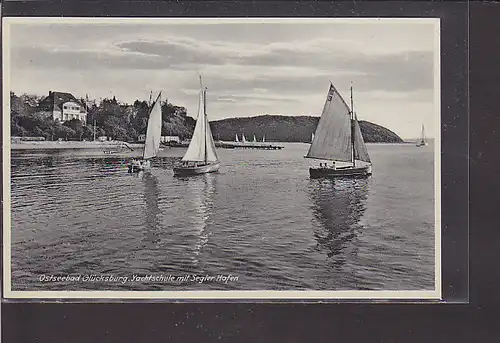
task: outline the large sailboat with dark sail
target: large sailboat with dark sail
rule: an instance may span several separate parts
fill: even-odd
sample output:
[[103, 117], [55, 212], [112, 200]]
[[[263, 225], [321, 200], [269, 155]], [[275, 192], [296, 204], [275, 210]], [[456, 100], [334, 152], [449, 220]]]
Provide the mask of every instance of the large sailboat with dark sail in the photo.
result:
[[306, 157], [312, 159], [319, 160], [319, 166], [310, 167], [310, 177], [366, 177], [372, 174], [371, 161], [364, 141], [356, 114], [353, 109], [352, 87], [350, 88], [351, 102], [350, 108], [335, 87], [330, 82], [330, 86], [320, 120], [316, 129], [313, 140]]
[[217, 154], [206, 111], [206, 88], [203, 87], [200, 75], [200, 85], [201, 87], [199, 101], [199, 108], [197, 120], [191, 141], [185, 154], [180, 163], [173, 168], [174, 175], [181, 176], [195, 175], [214, 172], [218, 171], [220, 164]]

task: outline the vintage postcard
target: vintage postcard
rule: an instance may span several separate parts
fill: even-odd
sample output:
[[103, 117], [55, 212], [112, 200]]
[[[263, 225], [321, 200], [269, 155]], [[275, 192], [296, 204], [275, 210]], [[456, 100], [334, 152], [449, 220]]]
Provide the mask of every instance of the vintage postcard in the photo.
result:
[[3, 45], [3, 190], [4, 298], [232, 299], [441, 299], [440, 149], [440, 19], [398, 18], [251, 18], [4, 18], [2, 23]]

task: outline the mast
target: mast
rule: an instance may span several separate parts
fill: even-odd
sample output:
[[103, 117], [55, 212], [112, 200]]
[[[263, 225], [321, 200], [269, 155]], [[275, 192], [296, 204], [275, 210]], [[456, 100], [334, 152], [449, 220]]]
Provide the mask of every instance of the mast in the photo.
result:
[[[207, 88], [206, 86], [203, 90], [203, 119], [205, 122], [205, 129], [204, 136], [205, 141], [204, 148], [204, 159], [205, 165], [207, 162], [207, 132], [208, 134], [207, 126], [209, 125], [206, 112], [206, 92]], [[201, 83], [201, 74], [200, 76], [200, 85]]]
[[353, 89], [352, 84], [350, 88], [351, 114], [351, 133], [352, 153], [352, 159], [353, 167], [355, 167], [355, 140], [354, 121], [354, 116], [353, 97]]
[[[96, 123], [95, 114], [94, 112], [92, 116], [93, 122], [93, 141], [96, 141]], [[86, 94], [86, 101], [85, 106], [86, 104], [87, 116], [89, 112], [89, 103], [88, 94]]]
[[[148, 123], [149, 125], [149, 120], [151, 119], [152, 103], [152, 95], [153, 93], [151, 89], [150, 94], [150, 95], [148, 103], [148, 113], [149, 111]], [[146, 132], [145, 139], [146, 139], [144, 143], [143, 152], [143, 159], [145, 159], [146, 148], [147, 140], [147, 126], [146, 128]]]
[[[152, 105], [151, 107], [152, 101], [152, 91], [151, 89], [148, 104], [148, 114], [149, 112], [148, 121], [148, 126], [151, 119], [151, 115]], [[144, 144], [143, 149], [143, 160], [145, 160], [146, 151], [147, 139], [148, 138], [147, 135], [148, 127], [146, 127], [146, 132]]]
[[203, 97], [204, 107], [204, 111], [205, 129], [205, 150], [204, 159], [205, 165], [207, 162], [207, 127], [209, 124], [207, 119], [206, 108], [206, 88], [205, 86]]

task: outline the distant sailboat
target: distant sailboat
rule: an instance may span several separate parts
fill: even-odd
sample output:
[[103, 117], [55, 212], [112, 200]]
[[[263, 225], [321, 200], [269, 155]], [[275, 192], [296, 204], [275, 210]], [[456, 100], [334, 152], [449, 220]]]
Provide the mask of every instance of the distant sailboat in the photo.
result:
[[242, 137], [242, 143], [246, 143], [247, 141], [243, 132]]
[[[323, 160], [318, 167], [310, 167], [310, 177], [363, 177], [371, 175], [371, 161], [365, 144], [362, 135], [356, 115], [353, 110], [352, 86], [350, 90], [351, 94], [351, 109], [345, 102], [334, 86], [330, 82], [330, 86], [321, 117], [315, 132], [313, 141], [306, 156], [308, 158]], [[337, 166], [335, 162], [346, 162], [351, 164], [346, 166]], [[325, 161], [332, 161], [330, 165]], [[365, 162], [359, 166], [360, 161]]]
[[235, 138], [235, 142], [239, 142], [238, 134], [236, 134]]
[[151, 167], [151, 163], [150, 159], [156, 157], [160, 149], [160, 145], [162, 124], [161, 95], [161, 91], [156, 100], [151, 108], [149, 116], [142, 160], [133, 159], [129, 165], [129, 172], [137, 172], [142, 171]]
[[257, 141], [255, 134], [253, 137], [253, 142], [256, 143]]
[[262, 141], [264, 144], [265, 140], [265, 136], [264, 134]]
[[206, 87], [204, 90], [200, 75], [200, 85], [201, 87], [199, 103], [199, 109], [196, 124], [192, 138], [187, 150], [180, 164], [176, 165], [173, 170], [175, 175], [182, 176], [203, 174], [206, 173], [215, 172], [219, 169], [220, 165], [216, 151], [206, 111]]
[[428, 145], [427, 141], [426, 141], [424, 129], [424, 125], [422, 125], [421, 137], [420, 138], [417, 142], [416, 145], [417, 147], [426, 146]]

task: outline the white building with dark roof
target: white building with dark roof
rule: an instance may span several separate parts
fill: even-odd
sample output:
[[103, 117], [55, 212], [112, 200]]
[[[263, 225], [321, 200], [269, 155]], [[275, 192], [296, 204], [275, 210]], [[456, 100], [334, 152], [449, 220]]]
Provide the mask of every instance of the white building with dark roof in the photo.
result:
[[55, 92], [49, 91], [49, 95], [41, 101], [38, 107], [40, 112], [52, 117], [55, 120], [62, 122], [68, 121], [74, 119], [79, 119], [85, 126], [87, 121], [87, 110], [85, 105], [71, 94], [62, 92]]

